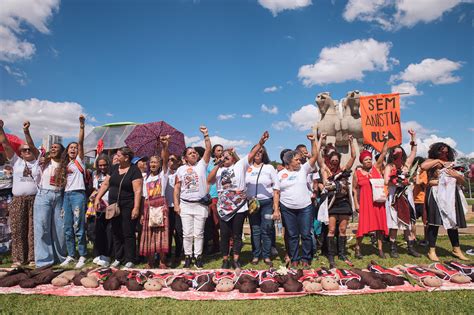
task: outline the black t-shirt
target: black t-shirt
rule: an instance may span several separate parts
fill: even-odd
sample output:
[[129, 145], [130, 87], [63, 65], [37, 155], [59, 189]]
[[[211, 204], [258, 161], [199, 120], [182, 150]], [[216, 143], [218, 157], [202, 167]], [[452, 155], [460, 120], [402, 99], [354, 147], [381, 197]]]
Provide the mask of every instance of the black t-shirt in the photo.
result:
[[109, 204], [117, 202], [118, 193], [121, 180], [125, 176], [122, 183], [120, 194], [120, 200], [134, 200], [134, 194], [132, 182], [134, 180], [142, 178], [142, 175], [139, 169], [136, 165], [132, 164], [129, 169], [127, 173], [123, 175], [119, 175], [119, 165], [114, 165], [111, 172], [109, 184]]

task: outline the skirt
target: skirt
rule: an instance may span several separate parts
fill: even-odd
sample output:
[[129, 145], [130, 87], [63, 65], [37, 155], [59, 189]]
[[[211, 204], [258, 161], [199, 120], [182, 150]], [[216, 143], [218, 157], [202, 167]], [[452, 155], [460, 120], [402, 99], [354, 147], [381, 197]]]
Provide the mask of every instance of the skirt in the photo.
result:
[[[443, 222], [438, 205], [434, 197], [434, 193], [431, 186], [429, 186], [426, 191], [425, 208], [426, 208], [427, 218], [428, 225], [443, 226]], [[461, 198], [459, 194], [459, 190], [456, 190], [455, 201], [456, 223], [456, 228], [466, 228], [467, 226], [463, 209]]]

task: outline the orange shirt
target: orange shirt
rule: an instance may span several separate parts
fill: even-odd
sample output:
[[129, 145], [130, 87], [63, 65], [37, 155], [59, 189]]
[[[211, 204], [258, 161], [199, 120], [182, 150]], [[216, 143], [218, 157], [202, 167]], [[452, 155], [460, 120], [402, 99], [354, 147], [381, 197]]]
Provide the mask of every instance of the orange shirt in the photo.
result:
[[419, 180], [420, 184], [415, 184], [414, 187], [414, 193], [413, 191], [414, 197], [414, 202], [417, 203], [424, 203], [425, 197], [425, 191], [428, 181], [427, 172], [425, 171], [421, 171], [419, 175]]

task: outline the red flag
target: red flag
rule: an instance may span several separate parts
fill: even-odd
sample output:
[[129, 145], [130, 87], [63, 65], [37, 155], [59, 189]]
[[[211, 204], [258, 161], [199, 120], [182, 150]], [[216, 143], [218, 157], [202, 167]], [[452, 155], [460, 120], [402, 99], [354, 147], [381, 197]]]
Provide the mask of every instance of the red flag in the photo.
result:
[[99, 139], [99, 140], [96, 147], [96, 156], [99, 156], [102, 152], [104, 148], [104, 144], [103, 139]]

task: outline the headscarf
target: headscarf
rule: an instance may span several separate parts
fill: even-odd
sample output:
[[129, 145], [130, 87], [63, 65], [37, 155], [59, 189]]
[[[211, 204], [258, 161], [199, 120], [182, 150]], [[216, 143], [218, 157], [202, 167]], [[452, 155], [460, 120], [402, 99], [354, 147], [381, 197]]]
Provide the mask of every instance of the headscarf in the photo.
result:
[[372, 158], [372, 154], [371, 152], [367, 150], [364, 150], [360, 153], [359, 160], [361, 164], [365, 158], [368, 157]]

